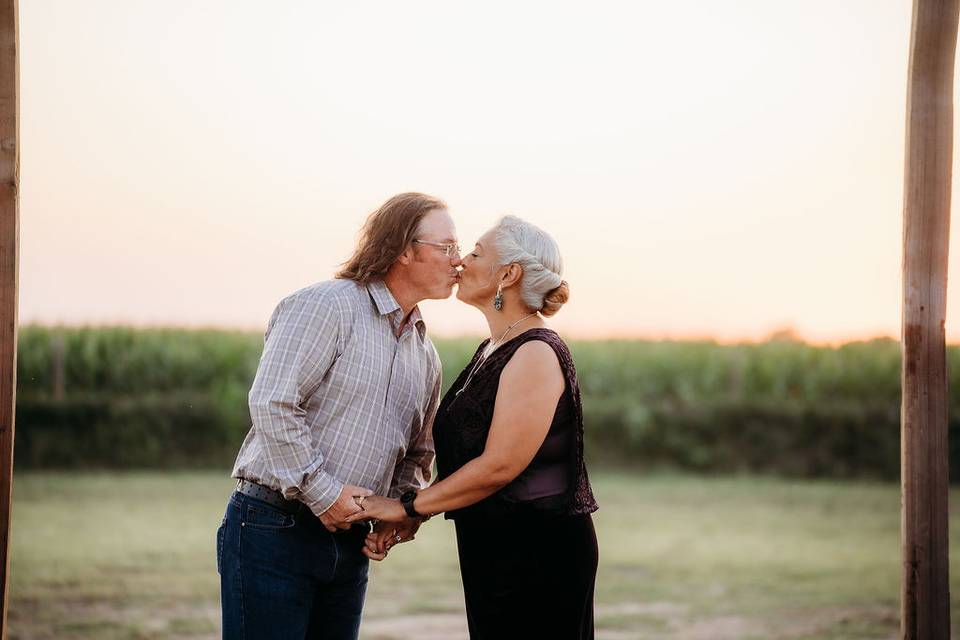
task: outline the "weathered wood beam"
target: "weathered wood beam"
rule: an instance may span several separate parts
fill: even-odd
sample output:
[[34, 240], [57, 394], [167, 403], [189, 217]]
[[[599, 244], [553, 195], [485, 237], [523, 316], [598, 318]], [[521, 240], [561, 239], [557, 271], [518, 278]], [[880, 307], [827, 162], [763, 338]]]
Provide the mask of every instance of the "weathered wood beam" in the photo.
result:
[[11, 513], [16, 375], [19, 245], [19, 58], [18, 0], [0, 0], [0, 564], [3, 574], [0, 583], [0, 639], [7, 638], [7, 629], [10, 519]]
[[948, 502], [947, 393], [945, 324], [952, 167], [954, 65], [960, 0], [914, 0], [908, 78], [906, 128], [903, 245], [903, 268], [901, 458], [902, 507], [901, 522], [901, 637], [906, 640], [950, 639], [948, 564]]

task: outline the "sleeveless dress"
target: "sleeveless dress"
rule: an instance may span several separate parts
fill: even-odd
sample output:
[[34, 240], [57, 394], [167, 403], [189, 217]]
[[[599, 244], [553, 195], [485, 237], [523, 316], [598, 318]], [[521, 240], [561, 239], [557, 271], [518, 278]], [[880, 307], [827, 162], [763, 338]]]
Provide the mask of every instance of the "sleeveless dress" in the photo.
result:
[[463, 387], [489, 341], [485, 340], [439, 404], [433, 430], [440, 481], [483, 453], [490, 428], [501, 372], [518, 348], [532, 339], [550, 344], [559, 361], [566, 382], [546, 438], [529, 466], [507, 485], [482, 501], [445, 514], [455, 522], [460, 564], [471, 640], [509, 640], [514, 638], [593, 639], [593, 597], [598, 558], [597, 539], [590, 514], [597, 509], [583, 459], [583, 431], [581, 399], [572, 358], [565, 342], [553, 330], [540, 328], [528, 330], [503, 344], [482, 363]]

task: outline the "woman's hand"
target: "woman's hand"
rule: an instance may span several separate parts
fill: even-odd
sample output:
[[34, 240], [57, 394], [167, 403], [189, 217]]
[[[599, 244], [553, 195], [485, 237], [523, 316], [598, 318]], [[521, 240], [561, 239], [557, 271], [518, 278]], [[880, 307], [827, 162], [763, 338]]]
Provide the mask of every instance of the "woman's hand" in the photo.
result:
[[363, 552], [370, 559], [379, 561], [385, 558], [388, 552], [393, 546], [414, 540], [416, 533], [422, 522], [419, 518], [409, 518], [398, 524], [386, 522], [378, 522], [366, 537]]
[[402, 505], [398, 499], [393, 499], [380, 496], [371, 496], [364, 497], [360, 504], [361, 510], [348, 516], [344, 522], [351, 523], [364, 520], [375, 520], [383, 522], [388, 522], [399, 523], [406, 519], [407, 515]]

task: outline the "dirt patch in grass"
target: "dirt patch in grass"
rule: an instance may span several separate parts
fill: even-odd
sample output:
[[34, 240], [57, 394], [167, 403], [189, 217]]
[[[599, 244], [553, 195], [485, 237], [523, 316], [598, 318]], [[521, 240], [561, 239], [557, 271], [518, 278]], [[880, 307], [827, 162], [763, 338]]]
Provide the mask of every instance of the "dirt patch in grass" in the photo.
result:
[[[766, 612], [763, 618], [738, 615], [700, 615], [686, 604], [666, 601], [597, 605], [597, 640], [746, 640], [750, 639], [779, 640], [847, 639], [892, 640], [898, 636], [898, 616], [895, 608], [885, 606], [824, 608]], [[197, 604], [181, 603], [171, 605], [142, 603], [125, 605], [79, 600], [65, 600], [52, 607], [47, 601], [42, 609], [35, 603], [19, 602], [10, 618], [11, 640], [218, 640], [220, 607], [214, 603]], [[366, 616], [362, 622], [360, 637], [364, 640], [404, 640], [413, 637], [423, 640], [467, 640], [466, 616], [461, 612]]]
[[815, 638], [869, 638], [873, 640], [894, 640], [899, 637], [899, 612], [896, 606], [883, 606], [841, 607], [824, 609], [793, 611], [784, 614], [783, 619], [789, 622], [783, 625], [779, 634], [773, 637], [789, 640], [811, 640]]
[[166, 606], [143, 603], [121, 607], [114, 603], [63, 600], [54, 605], [47, 601], [42, 609], [20, 603], [12, 609], [9, 622], [11, 640], [167, 640], [180, 639], [203, 640], [219, 638], [219, 606], [179, 604]]

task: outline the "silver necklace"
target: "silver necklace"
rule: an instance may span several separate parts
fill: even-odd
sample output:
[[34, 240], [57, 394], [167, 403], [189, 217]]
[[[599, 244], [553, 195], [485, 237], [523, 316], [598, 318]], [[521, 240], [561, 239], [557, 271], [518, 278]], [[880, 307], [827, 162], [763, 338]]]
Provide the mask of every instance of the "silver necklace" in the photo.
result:
[[[455, 397], [459, 396], [464, 390], [469, 383], [476, 372], [485, 361], [500, 345], [507, 334], [516, 326], [525, 320], [537, 314], [536, 311], [509, 325], [497, 341], [488, 345], [468, 374], [467, 378], [461, 388], [456, 392]], [[489, 348], [493, 345], [493, 349]]]

